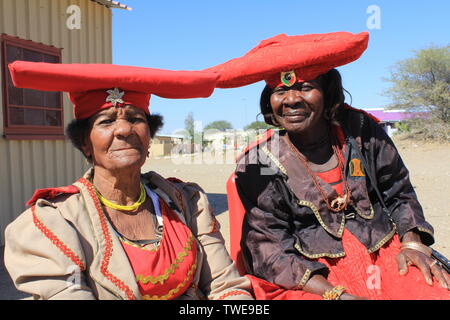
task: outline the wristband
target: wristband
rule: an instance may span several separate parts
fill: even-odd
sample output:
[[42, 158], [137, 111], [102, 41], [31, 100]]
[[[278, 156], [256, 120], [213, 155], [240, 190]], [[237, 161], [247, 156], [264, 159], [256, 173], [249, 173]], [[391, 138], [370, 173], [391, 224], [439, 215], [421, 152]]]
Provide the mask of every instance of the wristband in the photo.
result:
[[344, 286], [338, 285], [331, 289], [326, 291], [325, 292], [322, 296], [324, 300], [339, 300], [340, 297], [344, 292], [346, 290]]
[[433, 250], [429, 247], [419, 242], [411, 241], [410, 242], [402, 243], [401, 246], [401, 250], [406, 249], [412, 249], [423, 253], [429, 257], [431, 257], [432, 251]]

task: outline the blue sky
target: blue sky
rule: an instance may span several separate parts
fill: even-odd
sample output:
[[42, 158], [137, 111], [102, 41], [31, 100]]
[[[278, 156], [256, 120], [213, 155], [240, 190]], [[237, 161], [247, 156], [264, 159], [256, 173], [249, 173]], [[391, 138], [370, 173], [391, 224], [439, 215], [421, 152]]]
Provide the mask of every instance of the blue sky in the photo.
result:
[[[339, 1], [325, 0], [319, 1], [289, 0], [281, 1], [259, 0], [178, 0], [164, 1], [142, 0], [119, 0], [132, 7], [133, 11], [113, 10], [113, 64], [119, 64], [178, 70], [200, 70], [243, 55], [262, 40], [281, 33], [292, 35], [341, 31], [357, 32], [370, 31], [369, 47], [359, 60], [338, 68], [343, 77], [344, 87], [352, 94], [352, 105], [361, 109], [383, 107], [391, 101], [381, 93], [390, 85], [382, 79], [389, 76], [389, 70], [397, 61], [412, 57], [415, 50], [425, 48], [432, 44], [441, 46], [450, 44], [450, 20], [448, 16], [450, 9], [450, 0], [411, 1], [401, 0], [343, 0]], [[150, 104], [151, 112], [163, 115], [166, 122], [161, 133], [169, 134], [184, 127], [184, 120], [189, 112], [193, 112], [195, 120], [205, 125], [216, 120], [228, 120], [237, 130], [257, 119], [259, 97], [265, 83], [261, 82], [244, 87], [231, 89], [216, 89], [211, 98], [172, 100], [152, 96]], [[367, 13], [367, 8], [375, 4], [380, 10], [380, 29], [369, 29], [367, 23], [373, 16], [373, 12]]]

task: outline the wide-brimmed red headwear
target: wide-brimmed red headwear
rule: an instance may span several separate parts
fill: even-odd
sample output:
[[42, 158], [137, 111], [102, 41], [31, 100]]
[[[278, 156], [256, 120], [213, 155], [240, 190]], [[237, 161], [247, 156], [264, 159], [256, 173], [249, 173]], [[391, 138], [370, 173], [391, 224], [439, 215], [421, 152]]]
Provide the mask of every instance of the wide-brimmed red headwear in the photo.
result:
[[180, 99], [209, 97], [214, 90], [219, 75], [213, 72], [197, 71], [178, 71], [106, 64], [57, 64], [37, 62], [15, 61], [9, 67], [13, 82], [16, 87], [48, 91], [67, 91], [74, 106], [75, 119], [81, 119], [88, 118], [99, 111], [113, 106], [130, 104], [143, 110], [149, 115], [149, 102], [151, 93], [164, 98]]
[[263, 80], [271, 87], [282, 85], [290, 86], [299, 81], [306, 81], [311, 80], [332, 69], [349, 63], [359, 58], [368, 46], [369, 32], [354, 34], [347, 32], [333, 32], [335, 33], [316, 34], [289, 36], [281, 34], [260, 42], [260, 44], [241, 57], [230, 60], [224, 63], [204, 70], [218, 72], [220, 76], [216, 84], [218, 88], [231, 88], [243, 86]]

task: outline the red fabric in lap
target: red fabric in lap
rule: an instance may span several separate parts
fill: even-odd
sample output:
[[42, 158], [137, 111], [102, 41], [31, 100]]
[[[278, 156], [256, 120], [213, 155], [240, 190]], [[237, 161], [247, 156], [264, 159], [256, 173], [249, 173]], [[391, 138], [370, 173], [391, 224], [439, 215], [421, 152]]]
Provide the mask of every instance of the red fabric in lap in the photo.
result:
[[[346, 288], [348, 293], [359, 296], [366, 297], [372, 300], [450, 300], [450, 291], [442, 288], [435, 279], [432, 286], [426, 283], [420, 270], [414, 266], [410, 266], [407, 274], [403, 276], [399, 275], [396, 257], [400, 250], [400, 242], [397, 235], [375, 253], [369, 254], [365, 246], [356, 239], [349, 231], [345, 228], [342, 240], [346, 256], [338, 259], [326, 258], [321, 258], [317, 261], [324, 263], [330, 270], [328, 280], [334, 285], [342, 285]], [[307, 293], [301, 290], [287, 290], [250, 275], [246, 275], [251, 280], [256, 299], [267, 300], [321, 300], [320, 296]]]

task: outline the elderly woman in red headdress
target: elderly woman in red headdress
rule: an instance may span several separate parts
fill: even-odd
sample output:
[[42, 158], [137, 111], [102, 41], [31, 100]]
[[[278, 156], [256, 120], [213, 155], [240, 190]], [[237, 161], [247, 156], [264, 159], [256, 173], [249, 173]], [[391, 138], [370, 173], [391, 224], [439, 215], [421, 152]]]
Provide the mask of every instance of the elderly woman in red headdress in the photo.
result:
[[15, 86], [40, 90], [67, 91], [74, 105], [75, 119], [68, 127], [67, 132], [74, 145], [86, 156], [92, 167], [83, 177], [69, 186], [38, 190], [28, 204], [32, 206], [6, 228], [5, 264], [17, 288], [31, 294], [37, 299], [252, 299], [249, 280], [239, 275], [227, 253], [218, 225], [204, 193], [196, 184], [182, 182], [175, 179], [165, 179], [155, 172], [141, 173], [141, 168], [147, 158], [150, 141], [162, 124], [161, 116], [149, 114], [148, 106], [151, 93], [168, 98], [208, 97], [212, 92], [218, 76], [213, 73], [190, 71], [172, 71], [112, 65], [69, 65], [23, 62], [19, 61], [9, 65]]
[[[344, 92], [339, 72], [334, 68], [358, 59], [368, 45], [368, 33], [353, 34], [345, 32], [336, 33], [295, 36], [280, 35], [263, 41], [247, 54], [210, 69], [221, 73], [217, 86], [223, 88], [237, 87], [263, 80], [267, 82], [261, 96], [260, 105], [265, 122], [278, 128], [267, 132], [239, 157], [236, 171], [228, 185], [231, 229], [231, 254], [242, 271], [251, 277], [256, 299], [449, 299], [450, 276], [432, 255], [433, 229], [426, 221], [409, 178], [408, 172], [391, 140], [371, 116], [344, 103]], [[238, 189], [234, 192], [233, 181]]]

